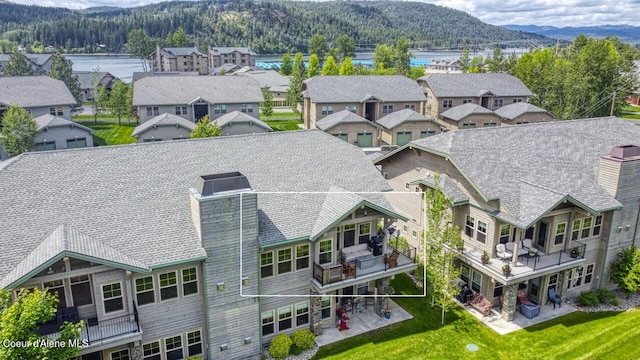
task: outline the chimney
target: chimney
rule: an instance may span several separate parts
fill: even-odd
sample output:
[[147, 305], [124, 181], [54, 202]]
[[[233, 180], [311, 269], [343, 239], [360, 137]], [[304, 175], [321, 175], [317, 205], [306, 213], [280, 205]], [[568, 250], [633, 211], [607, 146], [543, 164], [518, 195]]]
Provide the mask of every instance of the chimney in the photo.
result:
[[604, 187], [609, 194], [617, 199], [625, 196], [626, 191], [634, 191], [633, 188], [637, 187], [640, 179], [638, 169], [640, 169], [640, 147], [633, 145], [624, 145], [612, 148], [610, 152], [600, 158], [597, 175], [597, 180], [600, 185]]

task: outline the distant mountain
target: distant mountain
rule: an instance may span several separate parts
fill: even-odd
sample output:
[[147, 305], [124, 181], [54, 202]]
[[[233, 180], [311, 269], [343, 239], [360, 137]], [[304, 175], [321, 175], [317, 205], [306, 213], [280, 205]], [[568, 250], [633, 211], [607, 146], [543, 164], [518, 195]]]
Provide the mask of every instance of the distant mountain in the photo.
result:
[[599, 38], [617, 36], [622, 41], [630, 43], [640, 43], [640, 27], [621, 25], [587, 26], [589, 27], [564, 27], [560, 28], [551, 26], [521, 25], [505, 25], [504, 27], [510, 30], [533, 33], [556, 39], [572, 41], [578, 35], [583, 34], [588, 37]]

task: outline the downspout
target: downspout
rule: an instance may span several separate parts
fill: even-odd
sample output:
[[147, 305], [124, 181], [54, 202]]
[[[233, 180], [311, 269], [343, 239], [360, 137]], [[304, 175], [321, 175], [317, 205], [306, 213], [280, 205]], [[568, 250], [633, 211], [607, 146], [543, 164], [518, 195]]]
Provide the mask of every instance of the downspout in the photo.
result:
[[[613, 227], [610, 227], [609, 236], [607, 237], [607, 241], [603, 258], [602, 266], [600, 275], [598, 283], [598, 288], [601, 288], [605, 269], [605, 266], [607, 258], [610, 241], [612, 234], [613, 230], [614, 231]], [[612, 221], [613, 219], [613, 213], [612, 215]], [[609, 222], [612, 224], [613, 222], [614, 221]]]
[[[204, 304], [205, 326], [205, 330], [207, 342], [207, 349], [206, 353], [208, 358], [213, 358], [212, 353], [212, 348], [210, 342], [210, 335], [209, 320], [210, 322], [209, 315], [208, 297], [205, 291], [204, 298]], [[207, 261], [205, 258], [202, 262], [203, 283], [204, 283], [206, 288], [207, 280], [207, 276], [206, 265]]]
[[[261, 320], [262, 312], [262, 302], [260, 297], [258, 296], [258, 301], [259, 311], [258, 315], [259, 333], [259, 339], [260, 351], [261, 355], [264, 348], [262, 330], [262, 318]], [[258, 295], [260, 295], [261, 293], [261, 278], [259, 273], [257, 281], [258, 283]], [[258, 252], [257, 256], [258, 260], [257, 264], [260, 264], [260, 253]], [[274, 310], [274, 322], [275, 320], [275, 315], [276, 315]]]
[[635, 243], [637, 234], [638, 227], [640, 219], [640, 204], [638, 207], [638, 215], [636, 219], [636, 222], [633, 235], [632, 242], [632, 246], [635, 247]]

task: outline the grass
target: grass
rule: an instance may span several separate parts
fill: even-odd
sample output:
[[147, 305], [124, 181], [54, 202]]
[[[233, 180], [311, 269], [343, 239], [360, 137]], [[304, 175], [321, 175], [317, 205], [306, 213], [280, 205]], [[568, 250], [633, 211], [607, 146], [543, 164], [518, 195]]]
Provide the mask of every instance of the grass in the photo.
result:
[[[447, 313], [445, 327], [440, 326], [440, 310], [430, 309], [425, 298], [395, 298], [396, 302], [413, 315], [413, 319], [320, 348], [314, 359], [351, 359], [356, 360], [373, 359], [377, 360], [388, 359], [398, 360], [411, 359], [612, 359], [640, 359], [640, 348], [634, 340], [640, 338], [640, 309], [624, 313], [608, 312], [585, 313], [577, 312], [503, 336], [497, 334], [460, 308], [456, 308]], [[392, 282], [397, 293], [412, 294], [421, 293], [405, 275], [400, 275]], [[465, 349], [468, 343], [478, 344], [479, 350], [473, 353]]]
[[272, 115], [267, 117], [261, 112], [259, 116], [261, 120], [265, 121], [272, 120], [298, 120], [298, 122], [301, 118], [301, 114], [294, 114], [293, 111], [288, 111], [286, 112], [276, 112], [272, 113]]
[[623, 111], [636, 112], [640, 112], [640, 106], [635, 106], [630, 104], [626, 104], [622, 109]]
[[132, 137], [131, 135], [137, 124], [123, 122], [120, 127], [117, 122], [103, 122], [99, 120], [97, 124], [92, 121], [78, 121], [81, 124], [97, 131], [93, 134], [94, 142], [101, 146], [112, 145], [136, 143], [136, 138]]
[[300, 130], [299, 124], [301, 124], [302, 123], [296, 120], [266, 120], [265, 123], [272, 127], [274, 131]]

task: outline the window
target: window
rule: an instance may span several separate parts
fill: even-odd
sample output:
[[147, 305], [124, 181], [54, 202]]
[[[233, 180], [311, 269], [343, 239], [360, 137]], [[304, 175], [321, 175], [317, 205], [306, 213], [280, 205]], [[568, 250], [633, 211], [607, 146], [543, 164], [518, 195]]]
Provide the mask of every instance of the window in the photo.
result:
[[331, 252], [331, 239], [327, 239], [329, 240], [324, 240], [320, 241], [319, 246], [319, 264], [323, 264], [331, 262], [332, 255]]
[[393, 106], [394, 105], [383, 105], [383, 113], [386, 114], [392, 113], [394, 111]]
[[159, 107], [146, 107], [146, 110], [147, 116], [158, 115], [159, 115]]
[[462, 265], [461, 268], [461, 276], [460, 274], [461, 279], [468, 283], [469, 282], [470, 270], [466, 265]]
[[145, 144], [147, 142], [156, 142], [163, 141], [163, 139], [161, 138], [152, 138], [150, 139], [144, 139]]
[[194, 266], [193, 268], [185, 269], [182, 270], [182, 278], [183, 296], [185, 296], [198, 293], [197, 276], [197, 270]]
[[261, 256], [261, 278], [266, 278], [272, 276], [273, 276], [273, 254], [272, 252], [268, 252], [266, 253], [262, 253]]
[[58, 106], [56, 107], [50, 107], [49, 110], [50, 114], [53, 115], [62, 116], [64, 115], [63, 108], [62, 106]]
[[154, 290], [153, 277], [149, 276], [150, 277], [140, 278], [135, 280], [137, 305], [139, 306], [146, 304], [155, 302]]
[[591, 217], [587, 218], [585, 218], [583, 219], [581, 235], [581, 239], [588, 238], [590, 235], [593, 218]]
[[406, 104], [405, 106], [405, 110], [406, 109], [414, 110], [414, 112], [416, 108], [415, 104]]
[[465, 233], [468, 237], [474, 238], [473, 237], [473, 235], [475, 227], [475, 219], [472, 217], [468, 215], [466, 216]]
[[516, 125], [524, 124], [528, 124], [530, 122], [526, 121], [522, 121], [520, 122], [516, 122]]
[[301, 326], [309, 323], [309, 306], [308, 302], [304, 302], [295, 305], [296, 311], [296, 326]]
[[246, 113], [252, 113], [253, 111], [253, 109], [252, 104], [242, 104], [241, 107], [241, 112]]
[[333, 113], [333, 106], [322, 106], [321, 109], [321, 114], [324, 115], [328, 115]]
[[341, 134], [334, 134], [332, 135], [344, 141], [347, 141], [348, 143], [348, 134], [343, 134], [339, 133]]
[[74, 139], [68, 139], [67, 142], [67, 147], [68, 149], [77, 148], [83, 148], [87, 146], [86, 143], [86, 138], [78, 138]]
[[594, 266], [594, 264], [591, 264], [587, 266], [586, 271], [584, 278], [584, 284], [588, 284], [592, 282], [593, 278]]
[[188, 355], [189, 357], [202, 354], [202, 341], [201, 332], [199, 331], [193, 331], [195, 332], [191, 332], [187, 333], [187, 337]]
[[165, 339], [165, 345], [166, 355], [168, 360], [177, 360], [183, 358], [182, 347], [182, 337], [180, 335], [173, 337]]
[[602, 221], [602, 215], [598, 215], [597, 217], [596, 215], [595, 222], [593, 228], [593, 236], [599, 236], [601, 231]]
[[474, 123], [465, 123], [467, 124], [462, 124], [462, 129], [469, 129], [476, 128], [476, 124]]
[[577, 287], [582, 285], [582, 278], [584, 270], [584, 267], [580, 266], [569, 273], [569, 288]]
[[167, 300], [178, 297], [177, 278], [176, 272], [175, 271], [159, 275], [160, 285], [160, 295], [161, 301]]
[[507, 224], [503, 225], [501, 225], [500, 230], [500, 236], [499, 241], [501, 244], [505, 244], [509, 241], [509, 237], [511, 232], [511, 226]]
[[423, 138], [431, 136], [436, 134], [435, 131], [421, 131], [420, 134], [420, 138]]
[[359, 244], [363, 244], [368, 243], [370, 237], [370, 233], [371, 223], [362, 223], [358, 225], [359, 233]]
[[326, 319], [331, 317], [331, 297], [325, 296], [324, 295], [321, 299], [321, 309], [322, 319]]
[[102, 288], [104, 307], [105, 313], [122, 310], [124, 309], [122, 291], [120, 283], [113, 283], [115, 284], [103, 285]]
[[187, 115], [187, 107], [185, 106], [176, 106], [175, 109], [175, 114], [178, 115]]
[[415, 230], [413, 230], [412, 233], [413, 238], [417, 238], [417, 231]]
[[278, 331], [281, 331], [292, 328], [292, 313], [291, 306], [289, 306], [278, 309]]
[[309, 264], [310, 248], [309, 244], [304, 244], [306, 245], [302, 245], [296, 246], [296, 270], [299, 270], [309, 268]]
[[214, 114], [225, 114], [226, 112], [226, 105], [214, 105]]
[[443, 103], [443, 107], [446, 108], [451, 108], [452, 106], [452, 100], [444, 100]]
[[48, 288], [48, 292], [52, 294], [58, 294], [59, 301], [58, 308], [63, 308], [67, 307], [66, 299], [63, 280], [54, 280], [56, 281], [45, 282], [43, 285], [44, 288]]
[[262, 334], [263, 336], [271, 334], [275, 333], [274, 332], [274, 312], [272, 311], [266, 311], [268, 312], [263, 312], [261, 316], [262, 320]]
[[71, 277], [70, 281], [71, 285], [71, 289], [74, 305], [75, 306], [79, 306], [88, 305], [92, 304], [91, 289], [91, 285], [88, 274], [83, 276]]
[[493, 295], [494, 298], [498, 297], [503, 294], [503, 289], [504, 285], [501, 283], [497, 281], [495, 283]]
[[549, 277], [549, 284], [547, 288], [547, 290], [554, 289], [554, 290], [556, 289], [558, 276], [557, 274], [554, 274]]
[[291, 248], [286, 248], [288, 249], [281, 249], [277, 251], [278, 255], [278, 274], [283, 274], [288, 273], [292, 271], [292, 252]]
[[473, 271], [472, 286], [471, 285], [472, 290], [476, 292], [480, 292], [482, 280], [482, 274], [476, 271]]
[[503, 106], [503, 99], [494, 99], [494, 107], [499, 107]]
[[573, 241], [578, 240], [581, 226], [581, 221], [579, 218], [578, 220], [574, 220], [572, 230], [572, 235], [571, 240]]
[[566, 223], [560, 223], [556, 225], [555, 239], [554, 242], [555, 245], [560, 245], [564, 242], [566, 230]]
[[130, 360], [129, 350], [127, 349], [126, 349], [110, 353], [111, 360]]
[[487, 224], [481, 221], [478, 221], [477, 229], [477, 233], [476, 240], [480, 242], [485, 243], [486, 237], [487, 228]]
[[356, 113], [356, 106], [345, 106], [345, 110], [349, 111], [353, 113]]
[[36, 143], [34, 149], [36, 151], [40, 151], [55, 150], [56, 148], [55, 142], [51, 141], [52, 142], [48, 142]]
[[462, 105], [463, 104], [471, 103], [473, 101], [469, 99], [463, 99], [462, 101]]
[[364, 282], [366, 283], [359, 283], [357, 286], [357, 294], [360, 295], [367, 295], [368, 293], [368, 283]]
[[160, 344], [159, 341], [155, 341], [157, 342], [147, 343], [149, 344], [143, 344], [143, 359], [146, 360], [161, 360]]
[[486, 127], [496, 127], [497, 125], [498, 124], [494, 122], [490, 122], [488, 123], [484, 123], [483, 126]]
[[522, 102], [522, 99], [518, 98], [514, 99], [513, 98], [513, 103], [517, 103]]

